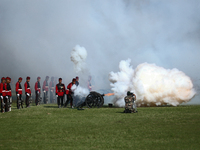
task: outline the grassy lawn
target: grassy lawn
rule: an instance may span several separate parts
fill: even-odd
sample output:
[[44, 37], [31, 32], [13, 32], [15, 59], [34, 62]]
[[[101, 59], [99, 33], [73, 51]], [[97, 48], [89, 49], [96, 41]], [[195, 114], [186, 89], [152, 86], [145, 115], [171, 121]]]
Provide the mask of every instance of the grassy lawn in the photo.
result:
[[190, 150], [200, 149], [200, 105], [171, 107], [146, 107], [138, 108], [138, 113], [134, 114], [126, 114], [122, 113], [124, 109], [122, 108], [107, 108], [78, 110], [76, 109], [64, 108], [58, 109], [56, 105], [50, 104], [45, 105], [33, 106], [30, 108], [25, 108], [21, 110], [17, 110], [16, 107], [12, 107], [12, 111], [4, 114], [0, 114], [0, 149], [18, 149], [23, 150], [36, 149], [49, 150], [53, 149], [57, 150], [68, 149], [148, 149], [159, 150], [164, 149], [175, 150], [192, 149]]

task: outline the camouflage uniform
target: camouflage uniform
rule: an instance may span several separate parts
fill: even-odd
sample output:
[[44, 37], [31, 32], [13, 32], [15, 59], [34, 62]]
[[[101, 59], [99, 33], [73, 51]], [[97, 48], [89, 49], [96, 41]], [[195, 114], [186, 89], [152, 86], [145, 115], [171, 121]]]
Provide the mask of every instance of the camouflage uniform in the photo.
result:
[[133, 108], [134, 102], [134, 97], [132, 96], [127, 96], [124, 98], [125, 102], [125, 108], [124, 113], [131, 113], [135, 112], [135, 109]]

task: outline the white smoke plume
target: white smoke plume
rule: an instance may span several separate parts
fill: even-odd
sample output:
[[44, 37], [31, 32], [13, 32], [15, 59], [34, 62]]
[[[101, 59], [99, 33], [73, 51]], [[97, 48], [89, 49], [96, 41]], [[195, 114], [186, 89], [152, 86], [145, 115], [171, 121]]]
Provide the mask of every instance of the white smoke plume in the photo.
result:
[[80, 86], [76, 86], [75, 83], [71, 88], [72, 91], [74, 91], [74, 95], [76, 96], [85, 97], [89, 94], [89, 90]]
[[111, 89], [115, 94], [116, 98], [114, 103], [119, 106], [124, 106], [124, 99], [127, 91], [131, 91], [135, 93], [137, 98], [136, 102], [139, 106], [142, 105], [146, 106], [164, 105], [168, 104], [171, 105], [176, 106], [184, 102], [188, 102], [194, 97], [196, 93], [193, 87], [193, 83], [192, 83], [191, 79], [182, 72], [175, 68], [171, 70], [169, 69], [165, 69], [154, 64], [143, 63], [137, 66], [138, 67], [134, 70], [132, 66], [130, 65], [131, 61], [130, 59], [126, 60], [127, 61], [122, 60], [119, 64], [119, 72], [115, 73], [110, 71], [109, 77]]
[[86, 70], [86, 65], [85, 61], [87, 57], [87, 52], [85, 48], [78, 45], [76, 45], [73, 49], [71, 53], [71, 60], [74, 64], [74, 66], [76, 73], [83, 72]]

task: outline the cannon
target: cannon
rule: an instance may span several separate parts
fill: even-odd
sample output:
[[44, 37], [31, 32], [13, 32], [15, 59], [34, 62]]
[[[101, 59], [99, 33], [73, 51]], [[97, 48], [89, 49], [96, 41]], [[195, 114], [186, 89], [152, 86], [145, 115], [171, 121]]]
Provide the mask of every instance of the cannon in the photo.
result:
[[79, 100], [78, 101], [76, 105], [77, 108], [82, 108], [83, 106], [87, 106], [89, 108], [99, 108], [103, 106], [104, 102], [104, 96], [106, 95], [102, 94], [98, 93], [99, 92], [91, 91], [89, 95], [86, 96], [88, 97], [83, 97], [75, 96], [75, 100]]

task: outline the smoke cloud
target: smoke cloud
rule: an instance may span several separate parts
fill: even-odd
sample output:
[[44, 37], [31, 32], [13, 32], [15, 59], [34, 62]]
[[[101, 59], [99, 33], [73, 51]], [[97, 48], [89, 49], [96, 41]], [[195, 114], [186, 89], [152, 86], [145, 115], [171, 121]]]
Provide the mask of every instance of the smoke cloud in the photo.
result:
[[76, 45], [72, 51], [71, 54], [71, 60], [74, 64], [76, 74], [77, 73], [81, 73], [79, 72], [84, 73], [86, 70], [86, 65], [85, 61], [87, 57], [87, 52], [85, 48], [83, 47], [78, 46], [80, 45]]
[[196, 93], [193, 87], [193, 83], [192, 83], [191, 79], [182, 72], [175, 68], [170, 70], [165, 69], [154, 64], [143, 63], [137, 66], [135, 70], [133, 68], [130, 64], [131, 60], [129, 59], [125, 61], [123, 59], [119, 64], [119, 68], [120, 72], [115, 73], [111, 71], [109, 79], [110, 80], [112, 89], [116, 96], [115, 103], [120, 106], [124, 106], [124, 98], [128, 90], [135, 93], [137, 98], [136, 102], [139, 106], [142, 105], [154, 106], [170, 104], [171, 105], [176, 106], [184, 102], [186, 103], [192, 99]]
[[89, 90], [80, 86], [73, 85], [71, 89], [73, 92], [74, 90], [74, 96], [86, 97], [89, 93]]
[[86, 61], [89, 72], [92, 77], [92, 83], [94, 90], [103, 89], [110, 89], [110, 83], [108, 79], [108, 75], [110, 71], [118, 72], [118, 63], [122, 60], [131, 59], [133, 68], [145, 62], [165, 68], [177, 68], [190, 77], [192, 81], [197, 94], [188, 104], [200, 104], [200, 75], [200, 66], [199, 62], [200, 50], [200, 0], [169, 0], [165, 1], [155, 0], [75, 0], [31, 0], [0, 0], [0, 76], [10, 76], [14, 85], [20, 75], [24, 80], [26, 76], [31, 76], [31, 87], [34, 87], [34, 83], [36, 82], [37, 76], [41, 76], [41, 81], [44, 81], [46, 75], [51, 76], [63, 77], [63, 83], [68, 84], [77, 75], [79, 75], [82, 88], [88, 83], [81, 81], [83, 73], [77, 73], [74, 69], [74, 64], [70, 58], [72, 49], [78, 44], [85, 47], [88, 55]]

